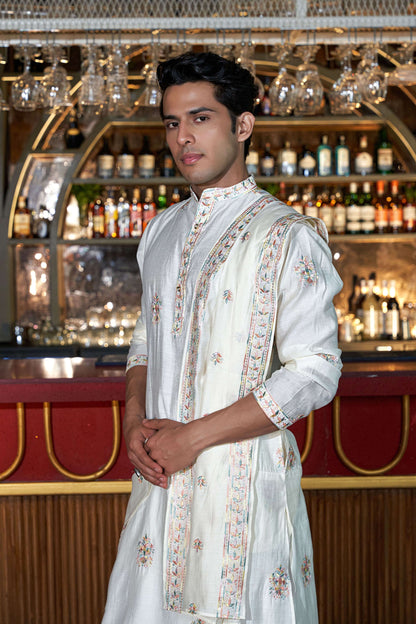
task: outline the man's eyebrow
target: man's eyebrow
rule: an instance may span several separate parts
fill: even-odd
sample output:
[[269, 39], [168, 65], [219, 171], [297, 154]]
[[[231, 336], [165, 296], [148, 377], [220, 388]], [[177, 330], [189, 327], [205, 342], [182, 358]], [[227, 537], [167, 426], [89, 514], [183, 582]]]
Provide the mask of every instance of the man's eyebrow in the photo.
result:
[[[194, 115], [198, 114], [202, 112], [215, 112], [215, 110], [205, 106], [204, 106], [191, 110], [186, 113], [189, 115]], [[171, 114], [165, 114], [167, 115], [163, 115], [163, 120], [176, 120], [180, 119], [175, 115]]]

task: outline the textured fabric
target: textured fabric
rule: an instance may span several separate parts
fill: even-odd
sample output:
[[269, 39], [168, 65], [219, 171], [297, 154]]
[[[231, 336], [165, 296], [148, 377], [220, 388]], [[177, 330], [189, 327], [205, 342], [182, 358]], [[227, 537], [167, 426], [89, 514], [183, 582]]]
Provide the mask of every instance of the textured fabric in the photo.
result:
[[299, 454], [294, 437], [285, 427], [332, 400], [340, 376], [337, 324], [331, 300], [342, 284], [333, 267], [321, 223], [301, 216], [256, 187], [252, 177], [229, 189], [206, 190], [199, 201], [193, 196], [150, 222], [137, 253], [143, 284], [142, 313], [135, 330], [127, 367], [147, 363], [148, 376], [146, 409], [148, 418], [172, 418], [185, 422], [224, 407], [251, 392], [276, 427], [275, 433], [252, 440], [210, 448], [200, 455], [193, 467], [172, 476], [167, 491], [150, 485], [139, 475], [133, 475], [133, 488], [109, 589], [104, 624], [200, 622], [314, 624], [317, 620], [311, 542], [304, 500], [300, 487], [301, 469]]

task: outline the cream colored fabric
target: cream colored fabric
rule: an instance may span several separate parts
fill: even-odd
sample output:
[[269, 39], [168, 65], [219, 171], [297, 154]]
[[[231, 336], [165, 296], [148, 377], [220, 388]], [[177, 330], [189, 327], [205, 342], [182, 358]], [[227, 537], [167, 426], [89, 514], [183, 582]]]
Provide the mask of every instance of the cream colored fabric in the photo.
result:
[[[128, 365], [148, 364], [147, 417], [172, 418], [185, 422], [228, 405], [251, 391], [269, 418], [276, 424], [276, 433], [253, 440], [211, 448], [201, 454], [193, 467], [173, 476], [168, 491], [148, 485], [140, 476], [133, 476], [133, 491], [109, 588], [105, 623], [220, 622], [314, 624], [317, 620], [310, 534], [303, 496], [300, 488], [301, 466], [295, 439], [286, 427], [331, 399], [336, 389], [340, 368], [336, 337], [337, 324], [331, 300], [342, 284], [332, 266], [328, 247], [318, 232], [320, 224], [309, 221], [257, 188], [251, 178], [232, 188], [205, 190], [199, 203], [195, 197], [172, 208], [149, 224], [137, 254], [143, 282], [142, 315], [136, 328]], [[278, 348], [271, 374], [273, 343]]]

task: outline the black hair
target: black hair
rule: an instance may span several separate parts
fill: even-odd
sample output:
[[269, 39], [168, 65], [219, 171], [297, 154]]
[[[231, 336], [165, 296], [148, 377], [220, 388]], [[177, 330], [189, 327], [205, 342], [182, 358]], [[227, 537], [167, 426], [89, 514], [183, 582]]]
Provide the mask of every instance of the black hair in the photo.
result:
[[[252, 73], [233, 60], [229, 60], [211, 52], [188, 52], [179, 56], [160, 63], [157, 69], [157, 76], [162, 95], [160, 107], [161, 116], [163, 117], [163, 95], [168, 87], [191, 82], [207, 81], [213, 84], [216, 99], [228, 109], [232, 122], [232, 130], [234, 134], [236, 127], [236, 118], [244, 112], [253, 112], [256, 99], [259, 93]], [[245, 157], [248, 153], [251, 137], [245, 140]]]

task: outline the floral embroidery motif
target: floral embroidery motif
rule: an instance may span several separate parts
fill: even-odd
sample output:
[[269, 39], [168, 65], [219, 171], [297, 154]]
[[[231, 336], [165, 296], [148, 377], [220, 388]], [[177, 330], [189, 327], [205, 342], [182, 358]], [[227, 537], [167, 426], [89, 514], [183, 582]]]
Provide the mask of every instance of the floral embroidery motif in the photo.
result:
[[155, 324], [159, 323], [160, 319], [161, 303], [159, 296], [155, 293], [152, 300], [152, 323]]
[[284, 457], [283, 449], [282, 448], [278, 448], [275, 454], [276, 456], [276, 464], [279, 471], [284, 469], [285, 468]]
[[286, 465], [286, 470], [288, 471], [294, 468], [296, 464], [296, 456], [294, 450], [292, 446], [289, 446], [289, 449], [287, 454]]
[[221, 354], [217, 352], [214, 352], [211, 356], [211, 358], [210, 358], [214, 365], [220, 364], [223, 362], [223, 358]]
[[135, 355], [130, 357], [129, 356], [126, 367], [126, 372], [131, 368], [134, 366], [141, 365], [147, 365], [147, 361], [148, 361], [147, 355]]
[[289, 577], [285, 569], [281, 566], [276, 569], [272, 574], [269, 579], [269, 592], [272, 597], [276, 599], [284, 599], [288, 596], [290, 592]]
[[309, 285], [316, 285], [318, 280], [318, 276], [315, 265], [312, 259], [306, 256], [302, 256], [299, 262], [294, 268], [295, 272], [299, 276], [301, 283]]
[[317, 355], [336, 367], [337, 369], [341, 370], [342, 368], [342, 364], [339, 357], [335, 356], [335, 355], [323, 353], [322, 353], [317, 354]]
[[151, 566], [153, 562], [153, 556], [155, 549], [150, 539], [147, 535], [143, 535], [145, 536], [138, 542], [137, 555], [136, 561], [139, 567], [143, 567], [147, 568]]
[[233, 296], [232, 291], [227, 289], [227, 290], [224, 291], [223, 295], [223, 299], [225, 303], [231, 302], [233, 300]]
[[196, 614], [197, 612], [197, 605], [194, 603], [190, 603], [188, 607], [188, 613], [192, 614]]
[[192, 624], [205, 624], [205, 621], [199, 618], [198, 619], [193, 621]]
[[249, 240], [249, 239], [251, 235], [251, 233], [249, 232], [244, 233], [241, 237], [241, 241], [244, 242], [248, 240]]
[[198, 552], [203, 549], [203, 543], [199, 538], [195, 538], [193, 542], [192, 547], [196, 552]]
[[311, 561], [306, 555], [302, 562], [301, 567], [301, 571], [302, 575], [303, 583], [305, 587], [310, 584], [312, 575], [312, 566]]
[[201, 475], [200, 474], [197, 478], [197, 484], [200, 489], [207, 487], [207, 485], [205, 477]]

